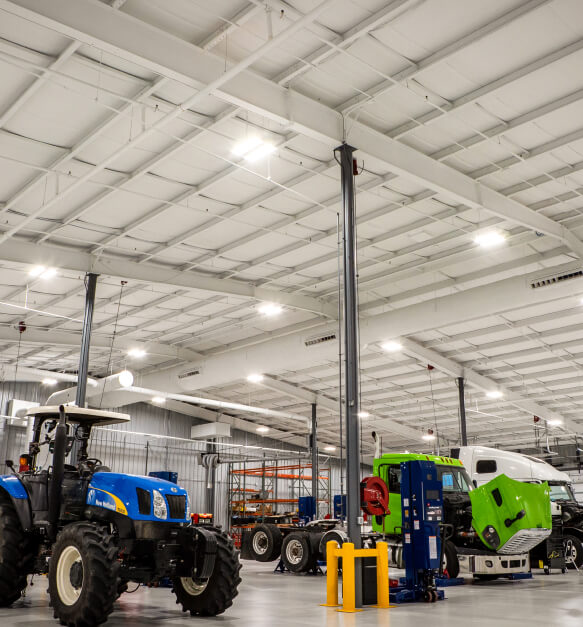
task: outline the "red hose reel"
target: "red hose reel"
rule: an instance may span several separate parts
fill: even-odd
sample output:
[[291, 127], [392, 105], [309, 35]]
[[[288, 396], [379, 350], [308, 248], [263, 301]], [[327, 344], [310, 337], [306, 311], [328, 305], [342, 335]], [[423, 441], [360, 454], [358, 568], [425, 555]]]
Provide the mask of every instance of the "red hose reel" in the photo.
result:
[[387, 485], [380, 477], [374, 476], [370, 476], [363, 479], [360, 485], [361, 507], [364, 512], [373, 516], [390, 514], [389, 507], [389, 491]]

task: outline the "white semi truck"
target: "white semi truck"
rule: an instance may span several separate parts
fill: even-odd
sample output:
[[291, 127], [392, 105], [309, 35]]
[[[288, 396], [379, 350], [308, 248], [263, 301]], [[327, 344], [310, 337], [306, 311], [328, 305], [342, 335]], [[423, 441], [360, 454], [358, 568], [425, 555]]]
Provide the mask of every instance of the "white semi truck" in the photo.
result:
[[498, 475], [503, 474], [513, 479], [530, 483], [548, 483], [550, 490], [551, 507], [553, 516], [560, 516], [563, 523], [567, 560], [569, 564], [580, 568], [583, 564], [583, 507], [576, 500], [571, 484], [571, 480], [568, 474], [560, 471], [541, 459], [520, 453], [480, 446], [467, 446], [453, 449], [450, 456], [460, 459], [476, 486], [483, 485]]

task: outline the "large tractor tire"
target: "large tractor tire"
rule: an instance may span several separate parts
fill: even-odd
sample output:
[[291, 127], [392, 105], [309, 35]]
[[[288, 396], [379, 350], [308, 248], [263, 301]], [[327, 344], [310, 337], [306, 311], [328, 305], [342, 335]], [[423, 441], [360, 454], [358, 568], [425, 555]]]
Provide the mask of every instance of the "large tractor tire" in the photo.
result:
[[263, 562], [273, 561], [279, 558], [281, 550], [283, 538], [281, 531], [276, 525], [268, 524], [261, 524], [252, 529], [249, 542], [250, 550], [253, 557], [256, 561]]
[[32, 555], [29, 550], [25, 534], [22, 528], [16, 511], [9, 497], [4, 493], [0, 492], [0, 607], [7, 607], [19, 599], [27, 585], [27, 567], [32, 559]]
[[213, 571], [209, 579], [205, 581], [199, 581], [190, 577], [176, 577], [173, 582], [174, 592], [177, 598], [176, 604], [181, 604], [184, 612], [190, 612], [191, 616], [215, 616], [221, 614], [230, 607], [238, 593], [237, 588], [241, 581], [239, 574], [241, 568], [237, 551], [228, 535], [224, 533], [217, 533], [217, 552]]
[[456, 548], [454, 544], [450, 541], [446, 539], [445, 543], [443, 563], [443, 571], [448, 573], [449, 578], [457, 578], [460, 572], [460, 568], [459, 561]]
[[570, 534], [565, 534], [564, 537], [565, 551], [567, 567], [580, 569], [583, 565], [583, 544], [579, 538]]
[[309, 571], [312, 567], [315, 560], [307, 533], [301, 532], [292, 532], [284, 538], [282, 545], [281, 554], [282, 561], [285, 567], [292, 572], [297, 573]]
[[119, 575], [118, 548], [115, 543], [114, 538], [104, 526], [86, 522], [69, 524], [60, 532], [54, 545], [49, 565], [49, 594], [55, 617], [64, 625], [71, 627], [88, 627], [104, 623], [113, 610], [114, 602], [118, 597]]

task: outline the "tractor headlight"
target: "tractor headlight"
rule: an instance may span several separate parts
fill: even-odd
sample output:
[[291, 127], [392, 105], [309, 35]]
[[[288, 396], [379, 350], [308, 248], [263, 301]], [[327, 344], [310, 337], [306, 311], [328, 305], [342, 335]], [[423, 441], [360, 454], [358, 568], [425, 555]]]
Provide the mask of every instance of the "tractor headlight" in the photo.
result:
[[166, 502], [164, 497], [158, 490], [153, 490], [153, 505], [154, 517], [162, 519], [168, 519], [168, 514]]

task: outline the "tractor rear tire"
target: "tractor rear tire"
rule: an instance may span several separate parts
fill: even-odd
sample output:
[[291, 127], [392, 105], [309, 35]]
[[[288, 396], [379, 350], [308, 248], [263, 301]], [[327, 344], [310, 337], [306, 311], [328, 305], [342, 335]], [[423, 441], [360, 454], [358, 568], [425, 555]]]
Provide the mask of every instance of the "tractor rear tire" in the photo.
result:
[[175, 577], [173, 581], [173, 590], [177, 598], [176, 603], [181, 604], [184, 612], [190, 612], [191, 616], [200, 616], [209, 617], [221, 614], [230, 607], [238, 593], [237, 588], [241, 581], [239, 574], [241, 567], [239, 560], [238, 553], [234, 547], [232, 540], [226, 533], [217, 533], [217, 552], [213, 572], [208, 580], [202, 581], [187, 577]]
[[54, 545], [49, 565], [49, 594], [55, 617], [64, 625], [71, 627], [87, 627], [104, 623], [113, 610], [114, 603], [118, 597], [119, 575], [118, 549], [113, 536], [105, 526], [86, 522], [68, 524], [59, 534]]
[[273, 561], [279, 558], [283, 539], [282, 533], [276, 525], [270, 524], [259, 524], [251, 531], [249, 543], [251, 554], [256, 561], [263, 562]]
[[3, 493], [0, 493], [0, 607], [7, 607], [11, 605], [21, 597], [22, 593], [27, 586], [27, 564], [31, 561], [31, 557], [26, 538], [15, 509], [9, 497]]

